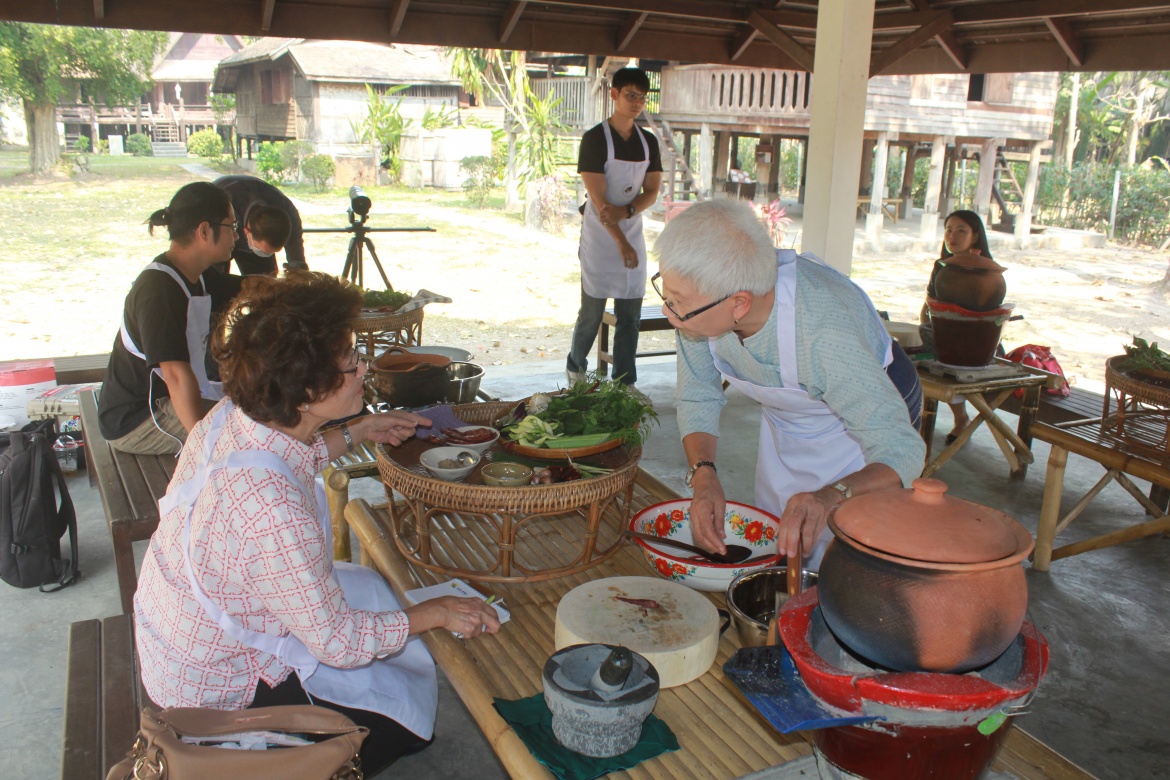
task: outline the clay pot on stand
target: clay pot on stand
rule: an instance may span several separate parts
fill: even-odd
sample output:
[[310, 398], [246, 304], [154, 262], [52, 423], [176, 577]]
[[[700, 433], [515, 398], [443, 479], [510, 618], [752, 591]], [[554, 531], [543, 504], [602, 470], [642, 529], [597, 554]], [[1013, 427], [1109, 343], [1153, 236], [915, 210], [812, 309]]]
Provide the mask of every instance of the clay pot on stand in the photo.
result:
[[942, 266], [935, 278], [936, 299], [976, 312], [990, 311], [1000, 307], [1006, 297], [1006, 282], [1003, 275], [1006, 269], [990, 258], [973, 254], [962, 254], [952, 256], [939, 262]]
[[928, 298], [927, 303], [930, 319], [934, 350], [938, 361], [949, 366], [977, 368], [989, 365], [993, 360], [1002, 336], [1002, 332], [1014, 309], [1014, 304], [1006, 304], [994, 309], [982, 312], [969, 310], [954, 304]]

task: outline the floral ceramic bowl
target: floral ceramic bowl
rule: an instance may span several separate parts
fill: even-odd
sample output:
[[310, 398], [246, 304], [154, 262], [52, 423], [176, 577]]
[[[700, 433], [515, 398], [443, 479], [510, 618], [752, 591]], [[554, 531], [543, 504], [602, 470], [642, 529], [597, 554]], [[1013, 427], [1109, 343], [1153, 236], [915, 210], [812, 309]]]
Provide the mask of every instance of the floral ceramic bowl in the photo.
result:
[[[740, 503], [728, 501], [725, 508], [724, 539], [726, 543], [746, 546], [754, 552], [749, 564], [722, 564], [697, 560], [687, 552], [662, 546], [640, 539], [631, 540], [641, 548], [649, 563], [659, 575], [701, 591], [725, 592], [732, 579], [744, 572], [776, 565], [781, 558], [777, 551], [778, 519], [764, 510]], [[693, 544], [689, 514], [691, 500], [681, 499], [652, 505], [635, 514], [629, 525], [629, 530]]]

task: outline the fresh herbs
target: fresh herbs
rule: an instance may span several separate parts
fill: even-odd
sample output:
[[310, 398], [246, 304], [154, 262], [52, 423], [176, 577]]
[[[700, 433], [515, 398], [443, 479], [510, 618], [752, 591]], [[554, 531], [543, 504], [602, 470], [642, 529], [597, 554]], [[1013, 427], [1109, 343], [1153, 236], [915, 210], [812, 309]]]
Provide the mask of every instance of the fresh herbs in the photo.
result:
[[527, 407], [519, 406], [512, 416], [499, 422], [502, 431], [509, 439], [525, 446], [565, 449], [593, 446], [615, 438], [629, 444], [642, 444], [649, 433], [649, 424], [657, 421], [657, 415], [648, 399], [615, 380], [592, 379], [574, 383], [567, 391], [556, 395], [536, 394]]
[[1170, 372], [1170, 355], [1158, 348], [1157, 342], [1151, 344], [1137, 336], [1133, 336], [1133, 344], [1124, 346], [1127, 357], [1125, 367], [1131, 370], [1138, 371], [1149, 370], [1161, 372]]
[[413, 297], [410, 293], [387, 290], [365, 290], [363, 296], [363, 306], [367, 308], [385, 308], [392, 311], [398, 309]]

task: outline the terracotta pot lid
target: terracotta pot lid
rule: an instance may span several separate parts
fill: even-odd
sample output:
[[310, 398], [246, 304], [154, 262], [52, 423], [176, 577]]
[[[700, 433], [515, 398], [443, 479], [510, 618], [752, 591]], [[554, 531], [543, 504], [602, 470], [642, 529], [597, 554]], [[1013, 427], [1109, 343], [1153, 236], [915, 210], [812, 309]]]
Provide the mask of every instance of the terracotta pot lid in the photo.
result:
[[997, 263], [991, 258], [976, 254], [965, 253], [950, 256], [939, 261], [944, 265], [953, 266], [971, 270], [985, 270], [1003, 272], [1007, 270], [1007, 268]]
[[947, 485], [938, 479], [919, 478], [912, 483], [914, 489], [897, 489], [862, 495], [843, 503], [832, 518], [834, 530], [870, 548], [895, 556], [916, 561], [963, 564], [995, 561], [1017, 554], [1021, 538], [1012, 530], [1017, 521], [1002, 512], [962, 499], [946, 496]]

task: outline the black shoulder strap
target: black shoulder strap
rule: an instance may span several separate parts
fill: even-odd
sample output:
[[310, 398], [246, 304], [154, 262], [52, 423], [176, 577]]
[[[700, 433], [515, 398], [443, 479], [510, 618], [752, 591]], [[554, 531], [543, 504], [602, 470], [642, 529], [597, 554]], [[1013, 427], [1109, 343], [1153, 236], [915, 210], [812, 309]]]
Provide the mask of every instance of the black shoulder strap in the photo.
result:
[[44, 593], [56, 592], [75, 582], [80, 575], [78, 551], [76, 513], [60, 466], [46, 439], [42, 437], [44, 457], [40, 459], [42, 464], [47, 464], [56, 482], [61, 499], [61, 505], [57, 513], [58, 520], [64, 519], [67, 523], [70, 542], [70, 558], [61, 562], [62, 566], [60, 574], [55, 582], [41, 585], [38, 589]]

